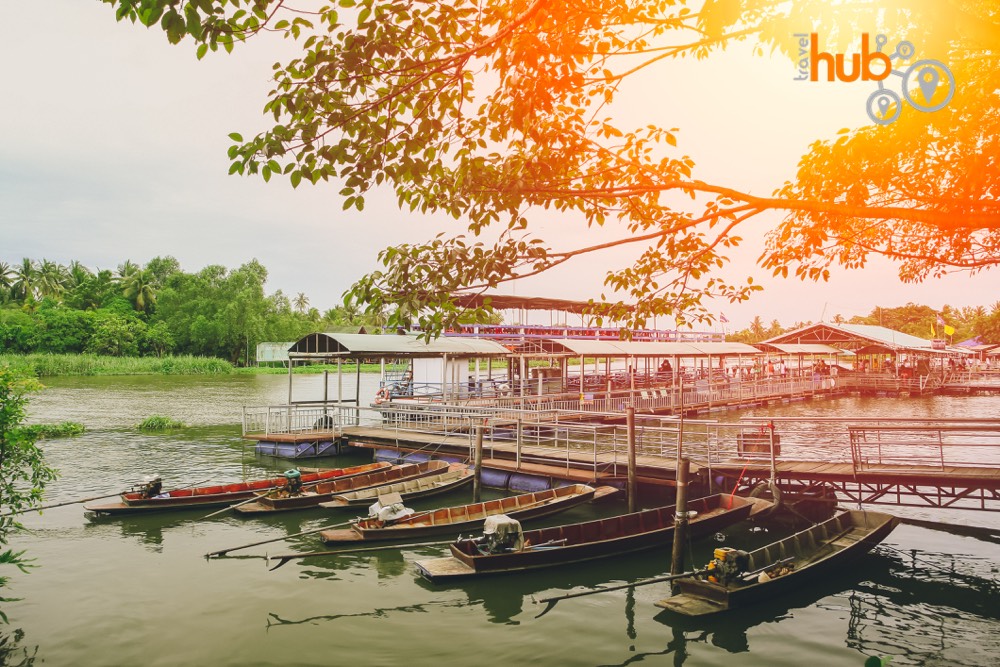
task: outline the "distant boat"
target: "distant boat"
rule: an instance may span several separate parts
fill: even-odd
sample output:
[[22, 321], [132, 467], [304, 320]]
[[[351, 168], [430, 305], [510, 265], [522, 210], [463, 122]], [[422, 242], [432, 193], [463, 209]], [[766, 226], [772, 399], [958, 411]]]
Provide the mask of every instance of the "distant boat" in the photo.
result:
[[318, 507], [321, 502], [328, 501], [335, 495], [388, 484], [406, 479], [426, 476], [446, 470], [450, 464], [441, 460], [433, 460], [419, 463], [396, 466], [349, 478], [321, 482], [303, 490], [300, 494], [284, 495], [280, 490], [260, 495], [257, 501], [235, 506], [236, 511], [249, 514], [286, 511]]
[[332, 509], [356, 506], [367, 506], [389, 494], [398, 494], [399, 502], [442, 494], [471, 484], [474, 480], [474, 470], [463, 464], [455, 464], [435, 474], [336, 495], [328, 501], [320, 503], [320, 507]]
[[850, 509], [812, 527], [753, 551], [717, 550], [712, 569], [698, 578], [678, 579], [679, 594], [654, 603], [660, 607], [689, 616], [702, 616], [745, 606], [764, 600], [770, 600], [780, 593], [804, 586], [828, 575], [829, 571], [847, 566], [866, 554], [886, 537], [898, 523], [898, 518], [883, 513]]
[[[485, 525], [483, 538], [458, 540], [450, 545], [451, 557], [417, 561], [416, 565], [420, 573], [430, 581], [439, 582], [488, 574], [511, 572], [575, 563], [669, 545], [673, 540], [676, 506], [667, 506], [588, 522], [522, 531], [515, 520], [512, 525], [503, 523], [507, 517], [490, 517]], [[687, 510], [692, 513], [688, 527], [692, 538], [711, 533], [770, 508], [773, 503], [760, 499], [722, 494], [689, 501]]]
[[481, 529], [488, 516], [503, 514], [519, 520], [525, 520], [553, 515], [594, 499], [618, 491], [612, 487], [602, 487], [598, 489], [582, 484], [572, 484], [567, 486], [452, 507], [441, 508], [418, 513], [387, 523], [374, 518], [362, 518], [347, 529], [326, 530], [319, 534], [323, 542], [332, 545], [337, 544], [391, 540], [421, 539], [432, 535], [449, 534], [456, 535], [468, 530]]
[[[262, 492], [282, 488], [289, 482], [286, 476], [244, 482], [179, 489], [148, 495], [149, 491], [135, 490], [121, 494], [121, 502], [101, 504], [87, 503], [83, 508], [97, 515], [109, 515], [226, 506], [242, 500], [249, 499]], [[384, 461], [352, 467], [333, 469], [305, 473], [300, 476], [301, 483], [306, 486], [321, 481], [348, 478], [390, 468], [391, 464]]]

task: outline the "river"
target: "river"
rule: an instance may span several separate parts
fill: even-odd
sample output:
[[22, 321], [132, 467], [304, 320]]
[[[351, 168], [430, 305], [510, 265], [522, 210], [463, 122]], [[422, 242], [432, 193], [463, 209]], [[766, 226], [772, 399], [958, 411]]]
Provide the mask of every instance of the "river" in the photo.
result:
[[[710, 621], [681, 622], [652, 604], [668, 593], [664, 583], [563, 601], [543, 617], [533, 599], [598, 585], [661, 575], [669, 570], [669, 550], [524, 575], [506, 576], [441, 588], [419, 579], [412, 561], [447, 553], [441, 546], [299, 560], [270, 573], [260, 557], [205, 560], [205, 552], [325, 526], [353, 515], [306, 512], [268, 518], [221, 516], [202, 521], [205, 510], [108, 520], [89, 520], [79, 504], [24, 516], [29, 532], [16, 536], [11, 547], [26, 550], [37, 567], [28, 574], [0, 571], [12, 579], [2, 595], [22, 600], [2, 604], [11, 622], [0, 630], [18, 648], [5, 656], [10, 665], [27, 655], [48, 665], [241, 665], [557, 665], [863, 665], [869, 656], [891, 657], [891, 665], [994, 665], [1000, 655], [1000, 606], [996, 605], [1000, 543], [907, 525], [899, 526], [880, 549], [851, 570], [791, 595]], [[62, 473], [47, 491], [47, 504], [116, 491], [150, 473], [160, 473], [167, 487], [262, 476], [291, 467], [288, 461], [258, 458], [240, 436], [241, 406], [283, 403], [288, 394], [285, 376], [50, 378], [29, 405], [29, 422], [79, 421], [88, 428], [84, 436], [43, 442], [47, 461]], [[901, 399], [843, 399], [772, 406], [766, 415], [987, 416], [995, 414], [1000, 398], [936, 397]], [[250, 556], [322, 548], [315, 536], [305, 536], [232, 554]], [[168, 433], [142, 434], [135, 425], [152, 414], [163, 414], [190, 426]], [[578, 521], [625, 509], [622, 503], [575, 508], [557, 522]], [[702, 563], [718, 543], [710, 539], [692, 545], [692, 561]], [[975, 524], [998, 525], [992, 514], [963, 512], [960, 520]], [[303, 380], [300, 400], [321, 390], [318, 376]], [[727, 531], [729, 539], [747, 539], [744, 526]], [[468, 502], [461, 493], [450, 503]]]

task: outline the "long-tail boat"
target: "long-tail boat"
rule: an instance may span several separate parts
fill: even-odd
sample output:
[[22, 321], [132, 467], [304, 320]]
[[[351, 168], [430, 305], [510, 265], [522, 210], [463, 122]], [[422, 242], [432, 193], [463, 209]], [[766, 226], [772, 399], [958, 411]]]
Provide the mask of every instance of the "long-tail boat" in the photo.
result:
[[[91, 503], [83, 505], [84, 509], [97, 515], [107, 515], [226, 506], [242, 500], [249, 499], [262, 492], [285, 487], [289, 482], [289, 477], [285, 476], [243, 482], [179, 489], [161, 492], [158, 487], [158, 478], [154, 478], [121, 495], [121, 501], [116, 503]], [[327, 480], [348, 478], [390, 468], [391, 464], [383, 461], [351, 467], [332, 469], [302, 474], [295, 478], [304, 486]]]
[[319, 534], [323, 542], [331, 545], [362, 542], [420, 539], [428, 536], [444, 534], [459, 534], [465, 531], [482, 528], [487, 517], [502, 514], [522, 521], [549, 516], [617, 491], [614, 487], [601, 486], [597, 489], [584, 484], [572, 484], [562, 487], [457, 506], [436, 509], [407, 516], [388, 523], [373, 517], [360, 519], [348, 529], [338, 529], [323, 531]]
[[[450, 545], [451, 557], [417, 561], [416, 565], [421, 575], [433, 582], [442, 582], [481, 575], [512, 572], [574, 563], [666, 546], [673, 542], [676, 506], [668, 506], [587, 522], [522, 531], [518, 522], [502, 516], [491, 517], [486, 521], [483, 538], [460, 539]], [[760, 499], [721, 494], [688, 501], [689, 534], [695, 538], [712, 533], [770, 508], [773, 503]]]
[[385, 485], [334, 495], [330, 500], [320, 503], [320, 507], [333, 509], [358, 506], [368, 506], [380, 498], [389, 494], [399, 494], [399, 502], [433, 496], [452, 491], [471, 484], [474, 480], [474, 469], [462, 464], [453, 465], [440, 472], [423, 477], [413, 478]]
[[256, 501], [233, 506], [236, 511], [247, 514], [253, 514], [316, 508], [323, 502], [330, 500], [335, 495], [380, 486], [403, 480], [427, 476], [447, 470], [450, 465], [447, 461], [433, 460], [419, 463], [401, 465], [346, 479], [338, 479], [317, 483], [297, 493], [289, 494], [280, 489], [261, 494]]
[[888, 535], [898, 523], [898, 518], [884, 513], [856, 510], [849, 510], [788, 537], [749, 552], [724, 548], [716, 549], [713, 559], [700, 576], [677, 581], [679, 594], [656, 602], [657, 606], [688, 616], [703, 616], [749, 605], [799, 587], [826, 575], [836, 568], [843, 568], [865, 555]]

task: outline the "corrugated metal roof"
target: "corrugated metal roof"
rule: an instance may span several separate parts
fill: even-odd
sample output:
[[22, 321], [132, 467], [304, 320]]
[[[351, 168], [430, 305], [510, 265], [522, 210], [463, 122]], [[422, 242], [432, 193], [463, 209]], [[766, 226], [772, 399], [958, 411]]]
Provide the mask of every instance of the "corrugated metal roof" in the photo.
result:
[[550, 339], [550, 342], [563, 346], [569, 353], [579, 356], [614, 357], [655, 357], [759, 354], [758, 350], [748, 345], [740, 343], [710, 342], [687, 343], [683, 342], [631, 341], [609, 341], [578, 339]]
[[498, 342], [484, 339], [441, 337], [430, 341], [421, 340], [417, 335], [374, 335], [330, 332], [311, 334], [296, 342], [289, 351], [291, 356], [308, 355], [325, 355], [347, 357], [376, 357], [387, 356], [408, 357], [449, 355], [474, 357], [479, 356], [510, 356], [509, 350]]
[[924, 352], [931, 350], [932, 341], [876, 325], [819, 323], [804, 326], [796, 330], [779, 335], [763, 342], [770, 344], [784, 344], [788, 343], [803, 344], [803, 339], [808, 343], [832, 343], [836, 345], [853, 348], [862, 343], [876, 343], [892, 349], [905, 349]]
[[842, 354], [845, 352], [830, 345], [816, 343], [798, 344], [784, 344], [762, 343], [759, 345], [773, 348], [781, 353], [790, 354]]

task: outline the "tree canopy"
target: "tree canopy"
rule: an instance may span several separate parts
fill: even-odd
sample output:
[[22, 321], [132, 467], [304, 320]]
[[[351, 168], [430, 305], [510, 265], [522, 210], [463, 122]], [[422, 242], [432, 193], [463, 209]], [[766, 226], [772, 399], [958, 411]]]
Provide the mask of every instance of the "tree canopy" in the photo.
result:
[[[835, 5], [819, 0], [776, 2], [768, 0], [615, 0], [600, 2], [529, 0], [343, 0], [313, 11], [283, 0], [102, 0], [116, 7], [118, 19], [160, 26], [172, 43], [193, 37], [199, 57], [267, 32], [301, 43], [300, 57], [274, 67], [275, 86], [264, 108], [275, 125], [250, 139], [233, 132], [230, 173], [288, 177], [293, 185], [334, 181], [345, 208], [363, 209], [366, 195], [382, 185], [392, 187], [402, 209], [448, 213], [465, 226], [424, 243], [392, 246], [379, 253], [383, 268], [355, 283], [352, 297], [379, 311], [394, 304], [391, 326], [418, 321], [425, 330], [440, 330], [464, 314], [450, 300], [455, 291], [484, 290], [574, 261], [588, 268], [594, 254], [620, 245], [635, 248], [635, 262], [607, 272], [607, 290], [593, 311], [639, 328], [652, 314], [671, 315], [680, 323], [712, 319], [711, 299], [744, 300], [759, 288], [752, 277], [731, 281], [724, 268], [743, 241], [739, 229], [768, 210], [783, 215], [760, 250], [759, 267], [774, 274], [824, 281], [833, 265], [860, 269], [873, 254], [893, 259], [903, 280], [916, 281], [953, 270], [978, 271], [1000, 262], [1000, 207], [993, 155], [1000, 154], [996, 90], [1000, 84], [1000, 7], [984, 0], [862, 1]], [[619, 127], [614, 101], [630, 77], [669, 58], [706, 58], [740, 41], [796, 59], [797, 42], [791, 37], [805, 26], [824, 36], [827, 50], [855, 51], [860, 31], [904, 37], [949, 65], [959, 85], [947, 107], [930, 114], [903, 108], [896, 122], [842, 130], [838, 137], [818, 137], [789, 179], [766, 198], [699, 178], [694, 160], [677, 145], [676, 127]], [[619, 231], [611, 242], [554, 248], [533, 231], [538, 214], [547, 209]], [[930, 96], [944, 97], [943, 80]]]

